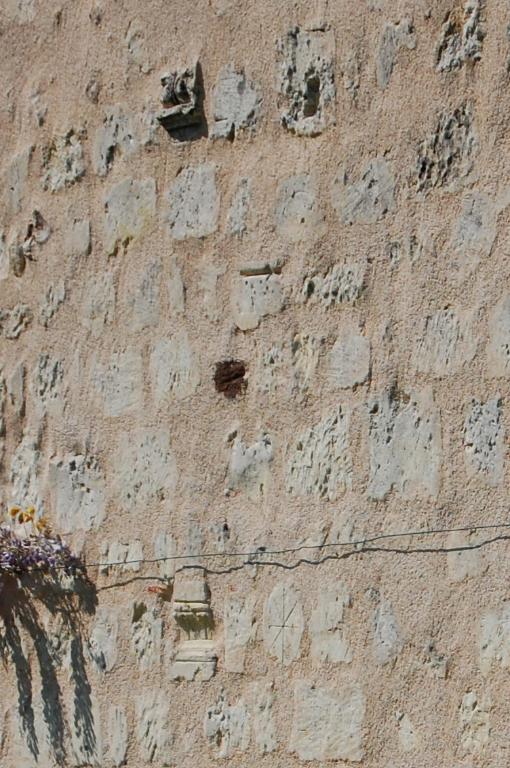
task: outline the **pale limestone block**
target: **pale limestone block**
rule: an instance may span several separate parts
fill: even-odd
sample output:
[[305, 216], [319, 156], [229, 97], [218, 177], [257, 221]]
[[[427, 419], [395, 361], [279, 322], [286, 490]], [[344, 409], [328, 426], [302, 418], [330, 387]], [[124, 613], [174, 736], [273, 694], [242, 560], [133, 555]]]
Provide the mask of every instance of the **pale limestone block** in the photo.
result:
[[49, 476], [54, 496], [54, 508], [56, 520], [59, 530], [64, 533], [80, 530], [98, 529], [105, 518], [106, 505], [105, 498], [105, 479], [104, 474], [96, 458], [88, 455], [68, 455], [62, 458], [55, 457], [50, 463]]
[[185, 288], [176, 258], [175, 257], [170, 260], [169, 280], [167, 284], [168, 296], [171, 314], [180, 315], [184, 313], [185, 305]]
[[314, 495], [332, 502], [352, 486], [352, 461], [349, 445], [349, 411], [339, 406], [332, 414], [300, 435], [295, 443], [290, 445], [287, 452], [288, 459], [286, 479], [286, 488], [289, 493], [300, 496]]
[[106, 416], [113, 417], [123, 416], [140, 408], [143, 402], [143, 364], [140, 352], [128, 349], [114, 352], [107, 364], [97, 363], [94, 372], [94, 382], [95, 388], [102, 402], [103, 411]]
[[280, 183], [277, 194], [277, 202], [275, 212], [275, 221], [277, 234], [284, 239], [294, 243], [304, 240], [316, 240], [325, 232], [325, 218], [318, 199], [314, 180], [306, 174], [300, 174], [289, 178]]
[[396, 209], [395, 194], [395, 181], [393, 172], [387, 161], [381, 158], [374, 158], [364, 167], [358, 180], [351, 181], [345, 168], [340, 168], [333, 183], [331, 193], [332, 203], [342, 224], [374, 224]]
[[62, 306], [67, 296], [65, 283], [62, 279], [49, 287], [40, 306], [39, 317], [39, 322], [46, 328]]
[[235, 438], [232, 446], [228, 474], [228, 489], [233, 490], [246, 490], [249, 496], [256, 499], [267, 492], [271, 479], [271, 464], [273, 460], [274, 453], [272, 441], [269, 435], [263, 434], [260, 439], [250, 445], [246, 445], [239, 437]]
[[31, 392], [36, 402], [36, 407], [38, 412], [43, 414], [47, 412], [56, 412], [62, 408], [62, 404], [64, 387], [64, 370], [62, 361], [51, 357], [47, 354], [40, 354], [31, 377]]
[[279, 313], [284, 305], [284, 295], [280, 275], [273, 273], [257, 275], [242, 275], [234, 282], [231, 299], [231, 307], [234, 321], [241, 330], [250, 330], [256, 328], [264, 317]]
[[458, 373], [466, 364], [472, 361], [477, 351], [478, 345], [477, 327], [479, 323], [479, 312], [475, 310], [461, 310], [456, 312], [450, 309], [433, 312], [425, 318], [421, 334], [414, 357], [416, 369], [421, 372], [430, 373], [437, 377]]
[[29, 171], [30, 162], [33, 150], [33, 146], [29, 146], [14, 156], [6, 170], [3, 183], [5, 195], [6, 206], [9, 212], [14, 215], [20, 212], [22, 207]]
[[87, 701], [75, 696], [73, 703], [73, 711], [69, 719], [72, 753], [69, 757], [69, 761], [77, 768], [84, 766], [95, 768], [103, 768], [103, 744], [99, 702], [95, 694], [90, 694]]
[[129, 735], [127, 717], [124, 708], [114, 705], [109, 708], [108, 743], [109, 741], [108, 754], [109, 758], [115, 768], [119, 768], [126, 764]]
[[33, 319], [33, 312], [29, 306], [22, 304], [17, 304], [10, 310], [0, 310], [0, 331], [4, 338], [10, 340], [16, 340], [25, 331], [31, 326]]
[[279, 390], [285, 384], [284, 367], [284, 354], [282, 346], [274, 344], [269, 350], [263, 350], [259, 356], [258, 367], [256, 382], [257, 389], [263, 394], [271, 394]]
[[141, 759], [147, 763], [163, 764], [168, 761], [173, 738], [169, 722], [170, 700], [166, 692], [162, 689], [153, 690], [144, 688], [143, 692], [137, 697], [135, 706], [136, 714], [136, 720], [135, 737], [138, 743]]
[[342, 583], [338, 582], [329, 586], [324, 590], [320, 589], [316, 606], [312, 612], [309, 625], [309, 632], [311, 636], [311, 657], [318, 662], [330, 662], [335, 663], [352, 661], [352, 653], [345, 635], [345, 611], [351, 604], [351, 598], [347, 589]]
[[291, 583], [279, 583], [272, 591], [264, 606], [263, 629], [264, 644], [268, 654], [287, 666], [301, 656], [301, 641], [304, 629], [304, 616], [299, 594]]
[[113, 272], [109, 271], [93, 275], [84, 286], [81, 308], [81, 318], [84, 326], [89, 329], [93, 337], [98, 338], [105, 332], [105, 327], [112, 324], [114, 319], [116, 303], [115, 278]]
[[124, 249], [135, 238], [140, 236], [154, 217], [156, 204], [156, 185], [153, 179], [138, 180], [127, 178], [113, 186], [104, 198], [104, 208], [105, 212], [103, 242], [105, 250], [108, 255], [115, 254], [121, 245]]
[[452, 190], [467, 182], [473, 171], [475, 158], [479, 150], [479, 142], [474, 129], [471, 105], [462, 104], [451, 112], [445, 111], [440, 114], [438, 121], [434, 130], [420, 145], [416, 162], [416, 191], [421, 192], [427, 192], [432, 189], [440, 187]]
[[149, 74], [152, 70], [149, 51], [153, 47], [148, 48], [145, 37], [144, 31], [145, 25], [138, 19], [133, 19], [130, 23], [125, 38], [125, 42], [127, 49], [128, 61], [136, 66], [143, 74]]
[[92, 162], [94, 170], [99, 176], [106, 176], [112, 167], [114, 160], [121, 156], [128, 156], [138, 149], [138, 143], [131, 120], [127, 113], [127, 108], [122, 105], [117, 105], [106, 108], [102, 125], [96, 133], [92, 151]]
[[365, 710], [365, 698], [361, 689], [357, 684], [342, 686], [341, 690], [336, 689], [334, 694], [327, 689], [319, 688], [306, 680], [299, 680], [295, 683], [294, 694], [294, 714], [289, 745], [289, 751], [297, 754], [300, 760], [309, 761], [343, 760], [357, 763], [363, 759], [362, 732]]
[[155, 343], [150, 359], [150, 372], [155, 402], [160, 405], [170, 397], [180, 400], [190, 396], [196, 389], [200, 380], [200, 375], [197, 360], [187, 334], [184, 330], [176, 331], [174, 337], [161, 339]]
[[211, 132], [211, 139], [224, 138], [232, 140], [241, 132], [246, 130], [253, 131], [259, 117], [262, 101], [260, 90], [255, 84], [248, 80], [243, 70], [238, 70], [232, 65], [226, 65], [219, 74], [218, 80], [213, 90], [213, 108], [214, 122]]
[[220, 204], [220, 195], [217, 190], [215, 178], [215, 167], [211, 164], [203, 164], [196, 167], [187, 167], [181, 171], [167, 193], [168, 211], [167, 218], [170, 228], [170, 233], [175, 239], [180, 240], [192, 237], [201, 238], [209, 235], [216, 231]]
[[412, 23], [409, 19], [403, 19], [396, 24], [388, 23], [385, 24], [379, 41], [378, 49], [376, 55], [376, 74], [378, 87], [384, 89], [388, 86], [395, 64], [399, 49], [404, 48], [411, 50], [416, 49], [416, 35]]
[[459, 7], [457, 12], [448, 13], [442, 27], [440, 37], [435, 49], [436, 69], [440, 72], [450, 72], [458, 70], [467, 62], [475, 63], [481, 59], [483, 44], [486, 33], [485, 25], [482, 20], [483, 0], [466, 0], [462, 14]]
[[498, 377], [507, 376], [510, 372], [510, 295], [504, 294], [489, 315], [489, 343], [487, 349], [487, 366], [489, 375]]
[[374, 634], [373, 639], [375, 659], [378, 664], [383, 665], [394, 660], [404, 645], [400, 634], [400, 630], [391, 604], [386, 599], [381, 599], [375, 610], [373, 620]]
[[168, 533], [160, 531], [157, 535], [154, 541], [154, 559], [164, 558], [159, 563], [159, 570], [161, 578], [172, 579], [175, 574], [176, 564], [175, 560], [170, 559], [177, 555], [177, 545], [174, 537]]
[[239, 673], [244, 672], [244, 660], [247, 644], [254, 638], [255, 626], [254, 610], [256, 599], [254, 595], [250, 595], [244, 601], [234, 598], [226, 598], [224, 612], [224, 635], [225, 657], [225, 667], [228, 672]]
[[102, 673], [109, 672], [114, 668], [117, 661], [118, 621], [117, 613], [109, 607], [100, 607], [96, 613], [94, 625], [91, 632], [88, 643], [89, 654], [94, 663], [97, 670]]
[[226, 268], [223, 266], [218, 266], [206, 263], [202, 267], [200, 274], [200, 289], [202, 293], [204, 313], [207, 318], [214, 322], [219, 320], [223, 308], [219, 306], [218, 297], [218, 281], [221, 276], [225, 274]]
[[51, 144], [43, 149], [43, 166], [45, 170], [43, 176], [43, 187], [53, 192], [58, 192], [72, 185], [78, 181], [85, 175], [86, 169], [82, 144], [82, 135], [72, 129], [65, 134], [57, 136], [52, 140]]
[[252, 180], [249, 178], [242, 178], [239, 183], [233, 195], [227, 217], [227, 233], [241, 237], [246, 231], [249, 208], [252, 198]]
[[38, 510], [43, 509], [42, 501], [41, 452], [41, 433], [27, 431], [13, 453], [10, 467], [9, 478], [11, 485], [12, 502], [25, 508], [30, 505], [34, 505]]
[[505, 432], [503, 423], [502, 404], [501, 397], [498, 395], [484, 402], [473, 399], [464, 423], [464, 432], [463, 437], [465, 462], [468, 475], [477, 477], [483, 480], [487, 485], [496, 487], [503, 481], [505, 446]]
[[14, 409], [15, 413], [18, 418], [22, 418], [25, 414], [26, 402], [25, 394], [26, 372], [26, 368], [25, 364], [21, 362], [15, 368], [8, 380], [7, 385], [7, 389], [10, 402]]
[[254, 705], [252, 715], [252, 723], [253, 739], [257, 750], [260, 754], [265, 755], [275, 751], [278, 745], [278, 741], [276, 733], [276, 728], [272, 712], [273, 705], [275, 697], [272, 691], [272, 686], [264, 683], [257, 683], [253, 686], [252, 693], [254, 700]]
[[160, 291], [162, 266], [160, 261], [153, 261], [144, 272], [142, 276], [138, 276], [135, 289], [132, 291], [129, 301], [131, 312], [130, 328], [135, 332], [144, 330], [150, 327], [155, 327], [159, 324], [160, 318]]
[[337, 339], [329, 355], [329, 370], [332, 383], [341, 388], [349, 388], [365, 382], [370, 374], [370, 341], [355, 328], [345, 329]]
[[[469, 578], [477, 577], [483, 574], [484, 570], [481, 549], [473, 548], [472, 550], [449, 552], [447, 556], [448, 575], [451, 582], [456, 583], [463, 581]], [[474, 531], [472, 532], [453, 532], [448, 536], [446, 547], [451, 548], [476, 546], [481, 540], [480, 534]]]
[[459, 715], [461, 732], [460, 737], [460, 743], [461, 749], [464, 755], [469, 754], [475, 755], [480, 753], [489, 742], [491, 732], [489, 711], [490, 712], [491, 704], [489, 696], [485, 695], [481, 697], [473, 691], [468, 691], [463, 698], [459, 710]]
[[510, 603], [504, 603], [500, 609], [496, 610], [492, 609], [484, 612], [481, 617], [479, 643], [480, 661], [480, 667], [482, 674], [486, 676], [490, 673], [492, 667], [495, 662], [505, 669], [510, 668]]
[[148, 607], [143, 603], [134, 603], [131, 630], [131, 644], [139, 666], [143, 670], [148, 670], [160, 661], [161, 657], [161, 653], [163, 629], [162, 619], [157, 616], [154, 608]]
[[448, 248], [451, 254], [452, 273], [462, 280], [469, 276], [478, 266], [480, 262], [490, 256], [493, 248], [497, 232], [497, 225], [498, 207], [484, 192], [473, 192], [466, 196], [463, 201], [461, 214], [454, 227]]
[[318, 365], [324, 339], [305, 333], [298, 333], [293, 336], [291, 344], [292, 384], [292, 391], [307, 392], [312, 381]]
[[353, 303], [360, 298], [365, 287], [367, 264], [366, 258], [359, 261], [347, 261], [341, 264], [334, 265], [323, 274], [313, 274], [305, 278], [302, 290], [302, 298], [305, 302], [320, 303], [326, 308], [347, 303]]
[[67, 256], [74, 258], [82, 258], [88, 256], [91, 250], [91, 227], [89, 219], [73, 219], [66, 230], [64, 236], [64, 251]]
[[115, 464], [117, 470], [114, 481], [115, 491], [115, 499], [125, 510], [136, 511], [141, 514], [163, 500], [171, 501], [177, 480], [177, 469], [175, 457], [170, 445], [170, 438], [167, 430], [155, 428], [147, 429], [142, 428], [137, 430], [121, 434], [116, 451]]
[[228, 705], [223, 690], [216, 703], [207, 709], [204, 720], [204, 731], [209, 744], [214, 750], [217, 758], [231, 758], [238, 752], [244, 752], [248, 749], [250, 736], [250, 726], [247, 708], [241, 698], [235, 705]]
[[401, 712], [397, 712], [396, 717], [398, 724], [398, 735], [400, 746], [405, 753], [416, 750], [420, 745], [420, 739], [412, 722], [407, 714]]

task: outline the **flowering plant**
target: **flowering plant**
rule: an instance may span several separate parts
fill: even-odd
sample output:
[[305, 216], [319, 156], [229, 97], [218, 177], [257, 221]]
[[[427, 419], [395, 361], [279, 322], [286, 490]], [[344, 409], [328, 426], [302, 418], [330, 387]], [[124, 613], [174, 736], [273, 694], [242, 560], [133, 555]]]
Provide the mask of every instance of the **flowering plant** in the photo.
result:
[[18, 507], [13, 507], [10, 511], [11, 522], [17, 524], [17, 530], [8, 525], [0, 525], [0, 576], [9, 575], [18, 577], [33, 572], [47, 572], [58, 568], [65, 573], [72, 575], [81, 567], [80, 561], [71, 551], [68, 545], [57, 535], [53, 535], [47, 521], [43, 518], [37, 518], [35, 508], [29, 506], [25, 511]]

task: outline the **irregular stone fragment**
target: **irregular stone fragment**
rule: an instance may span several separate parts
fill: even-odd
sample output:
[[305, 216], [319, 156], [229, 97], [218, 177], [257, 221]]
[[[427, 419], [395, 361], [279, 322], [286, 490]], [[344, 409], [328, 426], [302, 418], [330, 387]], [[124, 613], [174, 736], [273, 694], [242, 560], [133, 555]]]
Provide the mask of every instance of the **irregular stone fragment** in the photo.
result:
[[224, 274], [226, 270], [225, 266], [218, 266], [206, 263], [203, 267], [201, 271], [200, 288], [203, 295], [203, 299], [204, 313], [207, 318], [213, 321], [217, 321], [220, 316], [220, 308], [218, 300], [218, 292], [217, 288], [218, 280]]
[[110, 325], [114, 320], [116, 300], [114, 274], [110, 271], [101, 273], [95, 273], [84, 286], [83, 297], [81, 308], [81, 318], [83, 323], [89, 330], [94, 337], [99, 337], [105, 332], [105, 326]]
[[41, 435], [27, 432], [16, 448], [13, 455], [10, 468], [9, 478], [12, 490], [11, 494], [13, 502], [25, 508], [30, 505], [34, 505], [37, 510], [43, 510], [41, 480]]
[[28, 306], [21, 304], [17, 304], [12, 310], [0, 310], [0, 330], [5, 339], [16, 340], [21, 334], [25, 330], [29, 327], [33, 319], [33, 315], [32, 311]]
[[369, 497], [376, 499], [383, 499], [393, 488], [406, 498], [423, 497], [437, 497], [439, 489], [441, 462], [441, 433], [439, 412], [433, 401], [432, 392], [427, 389], [402, 398], [396, 391], [392, 390], [373, 400], [370, 407], [369, 445], [370, 457], [370, 476], [368, 490]]
[[242, 178], [239, 183], [234, 193], [228, 213], [227, 218], [227, 231], [231, 234], [240, 237], [246, 232], [249, 207], [252, 195], [251, 189], [252, 185], [251, 179], [247, 178]]
[[118, 445], [115, 463], [117, 469], [115, 483], [115, 498], [125, 511], [149, 509], [158, 502], [171, 499], [177, 480], [177, 471], [175, 458], [171, 449], [168, 431], [164, 429], [141, 429], [121, 434]]
[[192, 141], [208, 134], [203, 108], [204, 95], [202, 71], [199, 62], [195, 61], [193, 65], [183, 70], [170, 72], [161, 77], [162, 93], [160, 99], [163, 108], [157, 113], [156, 118], [169, 134], [173, 138], [178, 141]]
[[185, 308], [185, 295], [186, 291], [178, 265], [177, 260], [174, 258], [170, 260], [169, 273], [169, 280], [167, 285], [168, 289], [168, 296], [171, 312], [178, 315], [183, 313]]
[[136, 150], [138, 145], [130, 119], [126, 114], [126, 109], [121, 105], [116, 105], [105, 110], [105, 115], [103, 119], [103, 124], [96, 134], [93, 148], [92, 157], [94, 171], [100, 176], [105, 177], [111, 169], [114, 161], [119, 155], [128, 156]]
[[299, 436], [296, 442], [289, 447], [286, 480], [287, 491], [295, 495], [314, 495], [332, 502], [352, 486], [352, 461], [348, 442], [349, 412], [339, 406], [332, 414]]
[[64, 281], [61, 280], [55, 284], [50, 286], [47, 291], [40, 309], [39, 319], [41, 324], [45, 327], [47, 327], [49, 323], [57, 313], [60, 308], [63, 304], [66, 298], [66, 290]]
[[259, 369], [257, 379], [257, 388], [263, 394], [268, 394], [276, 392], [283, 384], [283, 378], [284, 354], [282, 349], [279, 345], [274, 345], [268, 350], [264, 350], [260, 356]]
[[479, 313], [475, 310], [463, 310], [455, 312], [451, 309], [437, 311], [429, 315], [425, 319], [419, 343], [416, 348], [415, 358], [417, 371], [431, 373], [435, 376], [440, 377], [457, 373], [462, 369], [465, 364], [472, 361], [476, 353], [478, 345], [478, 340], [475, 334], [479, 319]]
[[365, 698], [358, 684], [343, 686], [341, 692], [337, 691], [335, 695], [304, 680], [299, 680], [295, 683], [294, 694], [294, 714], [289, 746], [289, 751], [297, 754], [301, 760], [311, 761], [342, 760], [354, 762], [361, 761], [363, 757], [362, 740], [362, 730], [365, 712]]
[[459, 710], [459, 714], [461, 731], [460, 740], [463, 754], [479, 754], [488, 743], [491, 732], [489, 713], [491, 706], [490, 699], [486, 696], [481, 697], [473, 691], [469, 691], [464, 695]]
[[43, 182], [44, 189], [48, 189], [53, 192], [59, 191], [79, 181], [85, 175], [85, 165], [80, 134], [71, 129], [66, 133], [53, 139], [52, 143], [43, 150], [43, 165], [44, 169]]
[[326, 307], [334, 306], [345, 303], [351, 303], [360, 298], [365, 287], [365, 277], [367, 266], [366, 261], [360, 261], [334, 265], [323, 274], [313, 274], [305, 278], [302, 291], [304, 301], [319, 302]]
[[483, 403], [477, 399], [472, 400], [470, 411], [464, 423], [464, 444], [466, 468], [469, 475], [481, 477], [489, 486], [495, 486], [501, 483], [503, 476], [505, 447], [504, 442], [504, 427], [502, 421], [502, 400], [497, 396]]
[[6, 243], [5, 238], [3, 231], [0, 231], [0, 280], [4, 280], [8, 277], [9, 273], [9, 248]]
[[37, 10], [37, 0], [6, 0], [3, 6], [3, 10], [12, 18], [16, 20], [20, 24], [31, 23], [35, 18]]
[[49, 476], [54, 495], [54, 508], [58, 529], [64, 533], [82, 530], [86, 531], [99, 528], [104, 519], [106, 510], [105, 493], [105, 478], [101, 468], [96, 458], [92, 456], [80, 455], [69, 455], [65, 457], [53, 459], [50, 464]]
[[32, 379], [32, 389], [39, 406], [43, 412], [51, 409], [53, 405], [57, 404], [61, 405], [62, 393], [64, 378], [64, 368], [61, 360], [54, 358], [47, 354], [41, 354], [38, 358], [37, 363], [34, 369]]
[[374, 158], [366, 165], [358, 181], [351, 181], [345, 168], [341, 168], [334, 180], [331, 193], [332, 203], [342, 224], [374, 224], [395, 210], [395, 181], [393, 173], [387, 161], [381, 158]]
[[361, 69], [359, 55], [354, 51], [350, 51], [344, 61], [342, 68], [342, 75], [344, 88], [350, 95], [355, 102], [359, 94]]
[[132, 635], [131, 642], [138, 663], [141, 669], [147, 670], [160, 660], [163, 627], [162, 620], [156, 614], [154, 608], [148, 607], [143, 603], [134, 603], [133, 608], [132, 625], [131, 629]]
[[292, 338], [291, 347], [292, 371], [292, 391], [306, 392], [309, 388], [317, 367], [324, 339], [303, 333], [298, 333]]
[[355, 329], [343, 331], [336, 341], [330, 353], [329, 362], [330, 375], [333, 384], [342, 388], [349, 388], [365, 382], [369, 376], [370, 370], [370, 341]]
[[175, 558], [177, 554], [177, 546], [174, 537], [166, 532], [160, 531], [157, 535], [154, 542], [154, 558], [160, 561], [159, 566], [160, 576], [165, 579], [172, 579], [175, 574]]
[[397, 711], [396, 716], [398, 724], [399, 740], [401, 746], [404, 752], [409, 752], [415, 750], [419, 746], [420, 742], [413, 724], [407, 714]]
[[483, 675], [488, 675], [494, 663], [498, 663], [505, 669], [510, 668], [510, 603], [504, 603], [500, 609], [496, 610], [491, 609], [484, 612], [481, 619], [479, 646], [480, 656], [480, 668]]
[[25, 408], [26, 404], [25, 395], [25, 390], [26, 368], [24, 363], [19, 363], [11, 375], [7, 383], [9, 398], [11, 403], [14, 408], [17, 417], [22, 419], [25, 414]]
[[251, 445], [247, 445], [237, 436], [234, 441], [230, 459], [228, 475], [228, 486], [230, 490], [245, 490], [254, 498], [264, 495], [267, 491], [270, 481], [270, 466], [273, 459], [273, 447], [271, 437], [267, 434], [263, 434], [260, 439]]
[[385, 23], [381, 36], [376, 57], [376, 73], [378, 86], [384, 90], [389, 83], [393, 70], [399, 49], [404, 48], [411, 50], [416, 49], [416, 37], [412, 23], [409, 19], [404, 19], [395, 24]]
[[119, 768], [126, 764], [127, 751], [128, 747], [128, 723], [125, 710], [121, 707], [115, 705], [110, 707], [109, 712], [109, 726], [108, 730], [109, 736], [109, 750], [108, 748], [109, 757], [115, 768]]
[[67, 256], [74, 258], [79, 258], [88, 256], [91, 250], [91, 232], [90, 221], [87, 219], [73, 219], [65, 233], [64, 246], [64, 251]]
[[272, 707], [275, 698], [270, 685], [257, 684], [254, 686], [255, 702], [252, 720], [253, 733], [256, 749], [263, 755], [268, 754], [276, 750], [278, 743], [275, 725], [272, 714]]
[[497, 232], [497, 219], [498, 209], [485, 193], [477, 192], [469, 194], [464, 200], [462, 212], [452, 234], [452, 238], [449, 247], [453, 253], [452, 266], [461, 279], [471, 274], [478, 266], [481, 260], [489, 257], [492, 251]]
[[167, 218], [170, 228], [170, 233], [175, 239], [180, 240], [191, 237], [202, 238], [216, 232], [220, 201], [220, 196], [217, 190], [215, 178], [215, 166], [205, 163], [194, 168], [188, 167], [182, 170], [167, 192], [168, 210]]
[[224, 618], [225, 646], [225, 667], [228, 672], [239, 673], [244, 672], [244, 661], [246, 646], [254, 636], [255, 620], [253, 615], [255, 603], [255, 596], [251, 595], [243, 602], [233, 597], [225, 599]]
[[241, 330], [250, 330], [258, 327], [261, 319], [269, 315], [276, 314], [284, 307], [284, 298], [279, 267], [276, 272], [270, 265], [258, 267], [252, 264], [252, 269], [248, 268], [242, 271], [233, 288], [231, 302], [234, 321]]
[[7, 207], [11, 214], [16, 214], [20, 212], [22, 207], [29, 170], [29, 166], [32, 155], [33, 147], [29, 146], [13, 157], [7, 169], [4, 180]]
[[163, 689], [152, 690], [144, 688], [144, 692], [136, 698], [136, 727], [135, 734], [139, 744], [141, 757], [144, 762], [162, 764], [168, 761], [169, 753], [173, 739], [169, 726], [170, 699]]
[[137, 180], [131, 179], [126, 179], [112, 187], [104, 200], [105, 217], [104, 230], [104, 246], [108, 255], [115, 254], [121, 244], [124, 248], [135, 238], [140, 236], [155, 214], [156, 190], [154, 179]]
[[479, 546], [482, 540], [480, 533], [475, 531], [462, 531], [449, 534], [446, 545], [448, 549], [456, 549], [459, 551], [450, 551], [447, 556], [448, 572], [449, 579], [453, 583], [458, 583], [466, 579], [481, 576], [484, 571], [481, 553]]
[[279, 583], [272, 591], [264, 606], [263, 630], [264, 644], [268, 653], [286, 667], [301, 655], [301, 641], [304, 629], [304, 620], [303, 611], [299, 595], [292, 584], [286, 583]]
[[113, 353], [107, 365], [98, 363], [94, 373], [94, 382], [96, 390], [101, 397], [103, 410], [106, 416], [117, 417], [132, 412], [141, 406], [143, 395], [143, 364], [140, 352], [132, 350], [126, 350]]
[[162, 339], [156, 342], [150, 358], [150, 371], [153, 389], [156, 403], [160, 405], [169, 395], [181, 400], [193, 394], [199, 382], [199, 368], [187, 334], [184, 330], [180, 330], [170, 339]]
[[247, 78], [243, 70], [237, 70], [232, 65], [228, 65], [220, 72], [218, 80], [213, 92], [214, 104], [214, 123], [211, 133], [211, 138], [226, 138], [232, 140], [238, 133], [244, 130], [253, 130], [259, 117], [262, 99], [259, 89], [251, 82]]
[[440, 37], [435, 51], [436, 69], [441, 72], [459, 70], [467, 61], [476, 62], [480, 60], [485, 36], [485, 26], [482, 21], [481, 14], [484, 0], [466, 0], [463, 13], [457, 9], [448, 13], [442, 27]]
[[129, 300], [132, 308], [132, 317], [131, 326], [134, 331], [139, 331], [149, 327], [158, 325], [160, 314], [160, 290], [162, 266], [160, 261], [155, 261], [150, 264], [143, 275], [141, 281], [137, 282], [136, 290]]
[[143, 30], [143, 25], [138, 19], [134, 19], [130, 23], [126, 34], [125, 41], [128, 53], [129, 60], [136, 65], [143, 74], [151, 73], [152, 67], [146, 45]]
[[22, 246], [24, 255], [30, 260], [34, 260], [33, 250], [36, 245], [42, 246], [51, 237], [52, 229], [39, 210], [35, 209], [33, 212], [28, 224], [26, 234]]
[[399, 628], [394, 615], [392, 606], [387, 600], [381, 599], [375, 611], [373, 620], [374, 626], [374, 652], [377, 663], [383, 665], [394, 660], [402, 648], [403, 644], [400, 635]]
[[306, 174], [300, 174], [286, 179], [280, 184], [277, 195], [277, 202], [275, 213], [276, 232], [282, 237], [292, 242], [297, 242], [308, 239], [315, 240], [324, 234], [325, 228], [325, 218], [316, 194], [315, 182]]
[[494, 307], [489, 316], [489, 342], [487, 350], [488, 374], [494, 376], [507, 376], [510, 371], [510, 294], [504, 294]]
[[418, 192], [425, 192], [437, 187], [451, 188], [454, 184], [465, 180], [473, 170], [474, 160], [479, 148], [478, 141], [474, 131], [471, 106], [463, 104], [451, 113], [444, 112], [440, 116], [434, 133], [422, 142], [418, 150], [416, 173], [416, 188]]
[[205, 735], [218, 758], [231, 758], [237, 751], [244, 752], [248, 749], [250, 733], [248, 711], [242, 699], [234, 705], [227, 705], [225, 694], [222, 690], [216, 703], [207, 709], [204, 719], [204, 729]]
[[333, 111], [335, 94], [334, 73], [335, 43], [333, 30], [326, 31], [317, 29], [305, 30], [296, 27], [278, 42], [277, 48], [280, 60], [278, 72], [278, 88], [288, 103], [288, 108], [282, 115], [281, 120], [284, 127], [297, 135], [314, 136], [322, 133], [329, 123], [335, 124]]
[[311, 657], [318, 662], [330, 662], [335, 663], [352, 661], [352, 653], [345, 636], [344, 617], [346, 608], [351, 607], [351, 598], [347, 589], [342, 583], [338, 582], [319, 592], [318, 600], [311, 616], [309, 628], [311, 639]]
[[98, 671], [102, 673], [111, 671], [115, 666], [117, 659], [118, 618], [111, 608], [101, 607], [97, 611], [93, 628], [88, 643], [90, 655]]

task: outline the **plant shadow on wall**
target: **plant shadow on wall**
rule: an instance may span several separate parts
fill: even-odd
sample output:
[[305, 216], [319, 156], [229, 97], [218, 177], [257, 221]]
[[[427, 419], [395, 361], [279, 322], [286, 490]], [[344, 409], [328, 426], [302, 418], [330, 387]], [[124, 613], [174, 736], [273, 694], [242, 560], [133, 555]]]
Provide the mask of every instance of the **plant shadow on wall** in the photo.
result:
[[[42, 757], [40, 739], [37, 731], [34, 704], [34, 683], [31, 659], [35, 651], [39, 670], [43, 721], [47, 730], [48, 746], [55, 764], [64, 765], [66, 761], [66, 726], [64, 704], [58, 674], [66, 661], [70, 671], [70, 678], [74, 687], [73, 706], [73, 731], [79, 739], [83, 754], [95, 755], [96, 743], [90, 684], [87, 675], [84, 648], [84, 617], [95, 612], [97, 601], [95, 586], [87, 577], [84, 567], [58, 536], [54, 537], [46, 524], [35, 521], [35, 511], [23, 512], [15, 508], [13, 516], [19, 529], [0, 525], [0, 655], [7, 671], [12, 663], [17, 683], [17, 708], [22, 731], [28, 748], [35, 761]], [[56, 633], [49, 632], [46, 627], [53, 624], [59, 628]], [[34, 529], [27, 535], [27, 525]]]

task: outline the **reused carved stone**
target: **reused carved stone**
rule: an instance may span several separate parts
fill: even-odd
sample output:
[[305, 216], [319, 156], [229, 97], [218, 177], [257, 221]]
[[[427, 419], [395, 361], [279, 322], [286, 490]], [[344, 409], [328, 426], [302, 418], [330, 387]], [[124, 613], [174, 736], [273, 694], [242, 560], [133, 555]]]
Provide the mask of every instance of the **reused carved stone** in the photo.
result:
[[189, 580], [177, 582], [174, 593], [173, 616], [181, 632], [181, 639], [170, 670], [170, 676], [172, 680], [201, 681], [209, 680], [215, 675], [217, 658], [212, 637], [214, 622], [210, 602], [210, 593], [206, 581], [193, 581]]
[[160, 100], [163, 107], [156, 116], [158, 121], [172, 137], [181, 141], [190, 140], [203, 134], [201, 130], [205, 124], [203, 108], [203, 91], [200, 64], [198, 62], [184, 70], [171, 72], [162, 76], [161, 81], [163, 88]]

